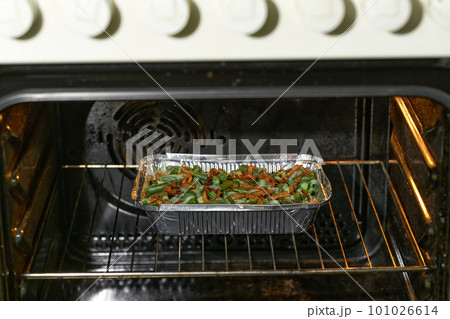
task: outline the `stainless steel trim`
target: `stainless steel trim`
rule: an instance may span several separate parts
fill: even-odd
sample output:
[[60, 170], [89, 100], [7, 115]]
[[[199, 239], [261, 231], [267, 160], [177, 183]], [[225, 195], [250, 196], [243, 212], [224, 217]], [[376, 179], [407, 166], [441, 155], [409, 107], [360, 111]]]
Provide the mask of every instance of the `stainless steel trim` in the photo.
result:
[[391, 249], [389, 245], [383, 228], [380, 221], [378, 213], [375, 206], [370, 192], [366, 181], [364, 175], [358, 162], [357, 161], [356, 166], [359, 172], [363, 182], [363, 184], [368, 195], [369, 199], [370, 202], [374, 212], [380, 229], [384, 240], [384, 242], [387, 248], [394, 267], [396, 267], [396, 263], [392, 254]]
[[117, 224], [119, 212], [120, 203], [122, 195], [123, 185], [125, 173], [125, 170], [122, 170], [120, 187], [117, 201], [117, 205], [114, 222], [112, 236], [111, 241], [110, 248], [107, 265], [107, 271], [109, 271], [114, 245], [116, 234]]
[[343, 246], [343, 245], [339, 232], [336, 221], [333, 209], [332, 208], [331, 202], [329, 202], [331, 216], [332, 216], [333, 221], [338, 239], [343, 257], [345, 264], [346, 268], [348, 268], [348, 263]]
[[337, 161], [337, 166], [339, 170], [341, 177], [342, 180], [344, 184], [345, 189], [351, 208], [352, 212], [361, 240], [362, 245], [364, 249], [369, 265], [372, 267], [372, 265], [367, 249], [359, 224], [350, 194], [341, 168], [340, 165], [339, 161]]
[[83, 171], [82, 179], [80, 185], [77, 197], [71, 219], [69, 226], [68, 235], [64, 248], [63, 253], [60, 264], [59, 269], [61, 272], [65, 259], [66, 253], [68, 249], [73, 228], [73, 226], [78, 208], [79, 202], [81, 195], [87, 170], [86, 166]]
[[228, 236], [224, 235], [224, 239], [225, 255], [225, 268], [227, 272], [229, 270], [228, 253], [227, 241], [227, 237]]
[[344, 274], [344, 273], [355, 274], [367, 273], [388, 272], [421, 272], [430, 270], [430, 267], [412, 266], [408, 266], [403, 268], [397, 267], [359, 267], [337, 268], [313, 269], [308, 269], [304, 268], [300, 270], [259, 270], [219, 271], [208, 271], [176, 272], [114, 272], [104, 273], [100, 272], [86, 273], [79, 273], [75, 272], [71, 273], [31, 273], [23, 274], [22, 277], [29, 280], [42, 279], [95, 279], [100, 278], [104, 279], [111, 278], [153, 278], [176, 277], [217, 277], [240, 276], [282, 275], [308, 275], [312, 274], [317, 275]]
[[382, 169], [388, 181], [389, 190], [395, 201], [394, 201], [399, 211], [406, 230], [413, 244], [414, 252], [420, 263], [421, 267], [426, 267], [425, 260], [419, 247], [411, 227], [407, 217], [404, 209], [402, 205], [398, 194], [393, 184], [386, 167], [383, 162], [381, 165]]
[[299, 270], [301, 269], [299, 259], [297, 247], [296, 241], [295, 234], [292, 234], [292, 240], [295, 254], [298, 271]]
[[[15, 104], [27, 102], [70, 101], [95, 101], [118, 100], [168, 100], [167, 94], [158, 88], [100, 88], [96, 89], [86, 88], [38, 88], [13, 91], [0, 98], [0, 111]], [[392, 86], [388, 85], [366, 86], [332, 86], [325, 86], [315, 87], [311, 86], [293, 87], [285, 94], [284, 98], [348, 97], [387, 96], [422, 96], [431, 98], [445, 105], [450, 105], [450, 96], [444, 91], [430, 87], [415, 85]], [[191, 88], [165, 87], [175, 99], [216, 99], [239, 98], [251, 99], [258, 98], [276, 98], [286, 87], [245, 87], [241, 88], [223, 87], [201, 87]]]
[[315, 242], [317, 249], [322, 269], [325, 269], [324, 265], [324, 261], [322, 256], [321, 249], [319, 242], [315, 225], [313, 223], [313, 230], [314, 234]]
[[274, 270], [278, 269], [276, 267], [276, 264], [274, 250], [272, 236], [273, 235], [269, 234], [269, 239], [271, 252], [273, 267]]
[[251, 250], [250, 246], [251, 247], [249, 235], [247, 233], [246, 237], [247, 237], [248, 254], [249, 265], [249, 269], [252, 270], [252, 263]]

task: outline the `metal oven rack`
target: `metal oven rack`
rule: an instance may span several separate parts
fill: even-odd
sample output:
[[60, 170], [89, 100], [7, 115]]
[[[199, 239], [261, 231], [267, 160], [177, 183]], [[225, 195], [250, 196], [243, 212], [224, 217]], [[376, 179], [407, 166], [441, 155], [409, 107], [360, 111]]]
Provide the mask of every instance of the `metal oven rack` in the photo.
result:
[[[347, 161], [326, 161], [326, 169], [334, 190], [341, 189], [341, 193], [335, 193], [328, 206], [318, 211], [332, 225], [325, 231], [317, 221], [306, 233], [286, 235], [233, 235], [210, 236], [205, 235], [191, 236], [165, 236], [151, 232], [152, 228], [145, 215], [134, 214], [133, 234], [117, 234], [119, 210], [117, 205], [110, 236], [92, 234], [92, 224], [100, 210], [98, 194], [90, 223], [91, 231], [88, 235], [88, 246], [82, 271], [62, 271], [58, 269], [53, 272], [32, 272], [33, 256], [22, 277], [29, 280], [46, 279], [147, 278], [176, 277], [197, 277], [328, 274], [386, 272], [422, 272], [430, 269], [419, 247], [385, 164], [380, 161]], [[120, 165], [65, 165], [62, 170], [79, 170], [82, 176], [73, 211], [68, 237], [65, 246], [67, 250], [72, 237], [73, 227], [79, 208], [80, 198], [87, 173], [91, 170], [102, 170], [103, 178], [111, 170], [123, 169], [118, 201], [124, 196], [123, 185], [125, 167]], [[400, 243], [389, 230], [389, 218], [382, 218], [387, 214], [395, 215], [404, 232]], [[377, 202], [377, 187], [386, 190], [384, 203], [389, 196], [393, 209], [384, 206], [384, 216]], [[350, 245], [343, 238], [350, 230], [356, 235], [355, 239]], [[321, 235], [324, 231], [335, 240], [333, 248]], [[347, 223], [339, 221], [337, 217], [344, 212], [348, 213]], [[378, 177], [376, 186], [367, 178], [374, 175]], [[358, 212], [365, 208], [369, 216], [363, 216]], [[408, 257], [403, 255], [406, 246]], [[359, 184], [359, 194], [354, 188]], [[63, 264], [66, 251], [61, 262]]]

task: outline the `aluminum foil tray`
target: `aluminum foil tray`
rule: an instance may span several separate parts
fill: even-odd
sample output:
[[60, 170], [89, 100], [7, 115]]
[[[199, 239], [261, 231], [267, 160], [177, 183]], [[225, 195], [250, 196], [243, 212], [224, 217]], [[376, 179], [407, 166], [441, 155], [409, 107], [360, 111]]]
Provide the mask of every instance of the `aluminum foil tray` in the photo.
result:
[[[206, 155], [169, 153], [147, 156], [141, 160], [139, 170], [131, 196], [135, 201], [137, 206], [144, 210], [156, 228], [161, 234], [178, 235], [213, 234], [276, 234], [299, 233], [311, 226], [319, 209], [328, 202], [332, 195], [332, 189], [329, 181], [323, 171], [321, 159], [307, 154], [289, 154], [241, 155]], [[294, 165], [301, 165], [316, 172], [323, 192], [323, 198], [318, 205], [306, 203], [273, 205], [241, 204], [166, 204], [158, 206], [146, 206], [141, 203], [142, 191], [150, 177], [154, 176], [158, 169], [164, 169], [169, 165], [173, 166], [182, 164], [192, 167], [198, 165], [206, 172], [213, 168], [222, 169], [228, 172], [236, 169], [243, 164], [266, 168], [268, 172], [274, 172], [281, 169], [287, 169]]]

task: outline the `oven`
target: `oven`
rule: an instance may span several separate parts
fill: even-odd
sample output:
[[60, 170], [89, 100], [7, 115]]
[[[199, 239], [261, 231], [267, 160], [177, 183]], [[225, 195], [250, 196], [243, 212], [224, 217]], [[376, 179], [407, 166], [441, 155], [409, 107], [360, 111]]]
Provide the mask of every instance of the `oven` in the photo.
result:
[[[130, 13], [140, 14], [140, 6], [122, 1], [95, 1], [110, 14], [107, 25], [94, 24], [76, 19], [64, 30], [65, 19], [53, 17], [63, 7], [44, 1], [22, 1], [33, 8], [31, 29], [0, 41], [7, 49], [0, 61], [0, 171], [1, 175], [0, 238], [0, 300], [449, 300], [449, 257], [450, 71], [448, 43], [433, 43], [437, 36], [449, 36], [444, 20], [433, 16], [435, 1], [407, 1], [410, 14], [399, 26], [387, 18], [374, 26], [372, 17], [363, 17], [365, 1], [344, 1], [332, 10], [332, 16], [341, 16], [338, 22], [310, 18], [321, 6], [302, 12], [302, 1], [249, 1], [249, 8], [229, 1], [243, 12], [237, 23], [217, 1], [186, 1], [189, 15], [184, 25], [162, 23], [155, 14], [147, 30], [154, 46], [142, 47], [142, 33], [126, 33], [127, 28], [141, 28], [130, 20]], [[153, 153], [192, 153], [197, 142], [201, 153], [310, 153], [321, 156], [334, 193], [329, 203], [320, 209], [313, 224], [304, 233], [160, 235], [146, 214], [136, 206], [131, 194], [143, 148], [150, 148]], [[310, 49], [285, 33], [298, 20], [312, 28], [290, 33], [306, 39], [315, 33]], [[216, 30], [223, 37], [205, 36], [219, 15], [224, 21]], [[185, 13], [184, 1], [173, 1], [179, 15]], [[51, 35], [60, 40], [61, 51], [48, 42]], [[361, 36], [367, 31], [372, 40], [363, 47]], [[63, 42], [70, 28], [74, 43]], [[82, 13], [90, 16], [89, 6], [81, 3]], [[247, 14], [255, 19], [240, 24]], [[380, 51], [381, 43], [393, 44]], [[261, 13], [265, 23], [256, 23]], [[225, 49], [222, 42], [237, 48]], [[436, 37], [423, 37], [433, 31]], [[333, 43], [329, 50], [322, 44]]]

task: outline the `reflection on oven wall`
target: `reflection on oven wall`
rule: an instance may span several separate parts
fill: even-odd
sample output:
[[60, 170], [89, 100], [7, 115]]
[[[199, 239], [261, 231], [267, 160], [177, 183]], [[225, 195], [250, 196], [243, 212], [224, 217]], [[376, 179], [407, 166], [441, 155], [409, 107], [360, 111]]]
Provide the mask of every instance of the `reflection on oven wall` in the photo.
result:
[[[113, 299], [129, 299], [132, 291], [135, 299], [334, 299], [338, 297], [315, 290], [325, 282], [329, 284], [328, 276], [320, 276], [321, 271], [334, 273], [343, 299], [367, 299], [367, 295], [348, 282], [335, 262], [360, 271], [354, 275], [375, 299], [431, 299], [439, 288], [433, 273], [439, 258], [439, 215], [445, 205], [438, 201], [446, 137], [444, 109], [439, 104], [424, 98], [304, 98], [282, 100], [278, 109], [252, 127], [251, 121], [267, 100], [182, 100], [200, 126], [195, 125], [168, 101], [79, 102], [27, 104], [12, 106], [2, 113], [2, 149], [6, 206], [12, 227], [12, 262], [19, 280], [15, 297], [25, 299], [76, 299], [81, 295], [84, 300]], [[160, 151], [190, 152], [192, 138], [223, 138], [225, 145], [230, 139], [256, 141], [261, 138], [313, 139], [326, 161], [325, 170], [332, 182], [334, 195], [330, 205], [319, 212], [309, 237], [303, 234], [289, 236], [277, 235], [171, 236], [145, 231], [150, 225], [146, 217], [141, 214], [129, 197], [136, 169], [117, 166], [125, 164], [123, 145], [135, 132], [147, 128], [175, 138], [160, 146]], [[110, 276], [84, 294], [91, 282], [90, 276], [103, 271], [111, 272]], [[261, 278], [261, 271], [286, 272], [291, 276]], [[224, 279], [213, 280], [201, 278], [206, 272], [224, 272]], [[116, 258], [143, 234], [138, 243], [117, 262]], [[427, 149], [437, 167], [428, 167], [424, 157]], [[269, 144], [261, 146], [261, 153], [279, 150]], [[231, 277], [231, 269], [246, 275], [244, 279]], [[379, 278], [393, 284], [379, 289]], [[252, 293], [246, 297], [239, 292], [244, 285]], [[237, 148], [245, 154], [246, 145]], [[417, 140], [413, 128], [420, 133]]]

